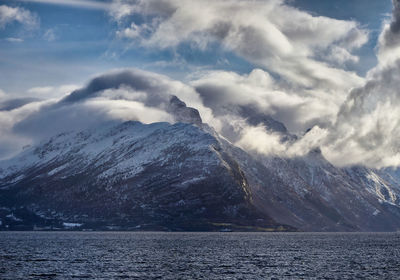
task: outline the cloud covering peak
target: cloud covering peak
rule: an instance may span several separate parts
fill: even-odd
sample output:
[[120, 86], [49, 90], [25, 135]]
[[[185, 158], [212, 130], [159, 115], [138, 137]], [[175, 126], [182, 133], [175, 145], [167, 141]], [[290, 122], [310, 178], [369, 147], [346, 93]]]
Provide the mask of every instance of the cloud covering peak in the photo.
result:
[[378, 48], [378, 65], [369, 72], [367, 81], [364, 86], [353, 89], [339, 111], [335, 125], [329, 130], [329, 137], [325, 140], [326, 152], [333, 163], [344, 165], [353, 164], [360, 164], [375, 167], [400, 166], [400, 146], [398, 140], [400, 136], [400, 122], [398, 117], [400, 113], [400, 32], [399, 28], [400, 16], [400, 4], [399, 0], [393, 0], [393, 15], [390, 23], [385, 25], [381, 34]]
[[[254, 1], [214, 0], [185, 1], [181, 0], [115, 0], [105, 8], [116, 25], [115, 36], [128, 42], [127, 48], [134, 45], [150, 51], [171, 52], [178, 57], [182, 49], [194, 54], [216, 50], [232, 54], [248, 64], [251, 70], [241, 72], [214, 67], [197, 68], [178, 81], [162, 75], [133, 68], [109, 71], [95, 77], [86, 85], [60, 97], [66, 91], [56, 87], [32, 87], [28, 93], [48, 97], [45, 101], [33, 99], [26, 102], [7, 101], [0, 111], [0, 133], [8, 136], [0, 138], [0, 143], [9, 150], [65, 130], [80, 129], [104, 123], [136, 120], [146, 123], [163, 121], [172, 122], [190, 122], [197, 125], [208, 124], [229, 141], [248, 151], [269, 156], [293, 157], [302, 156], [318, 148], [327, 159], [337, 165], [364, 165], [377, 168], [400, 165], [399, 127], [400, 103], [398, 86], [400, 82], [400, 1], [393, 0], [393, 17], [383, 27], [377, 47], [378, 65], [369, 71], [365, 78], [350, 70], [350, 66], [359, 62], [358, 52], [368, 41], [370, 32], [354, 20], [341, 20], [315, 15], [291, 6], [289, 1], [277, 0]], [[3, 16], [11, 10], [2, 8], [3, 26], [13, 21], [23, 22], [25, 17]], [[23, 8], [11, 8], [24, 15]], [[2, 156], [9, 155], [4, 147]], [[74, 4], [78, 1], [62, 1]]]

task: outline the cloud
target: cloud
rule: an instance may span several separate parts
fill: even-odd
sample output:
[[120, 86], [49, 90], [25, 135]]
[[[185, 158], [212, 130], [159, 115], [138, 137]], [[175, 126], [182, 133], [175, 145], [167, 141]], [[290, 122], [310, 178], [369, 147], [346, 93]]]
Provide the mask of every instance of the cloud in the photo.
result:
[[42, 99], [59, 98], [64, 96], [79, 88], [79, 86], [77, 85], [60, 85], [62, 86], [53, 87], [55, 86], [34, 87], [27, 90], [27, 94], [34, 97]]
[[285, 154], [287, 149], [286, 145], [282, 142], [281, 135], [277, 133], [271, 132], [268, 133], [263, 126], [251, 127], [253, 126], [245, 126], [240, 132], [241, 136], [239, 140], [235, 144], [244, 149], [249, 150], [268, 155], [281, 155]]
[[0, 90], [0, 100], [1, 100], [6, 97], [6, 93], [1, 89]]
[[[110, 14], [121, 26], [125, 19], [130, 25], [117, 32], [118, 36], [134, 39], [144, 46], [158, 48], [174, 48], [183, 43], [188, 43], [202, 49], [215, 42], [219, 42], [225, 49], [236, 53], [250, 62], [264, 69], [278, 74], [289, 82], [308, 87], [339, 87], [348, 89], [361, 83], [362, 79], [355, 74], [333, 66], [325, 58], [327, 49], [331, 49], [344, 62], [358, 60], [350, 52], [366, 43], [368, 39], [368, 32], [360, 27], [356, 22], [331, 19], [326, 17], [316, 17], [287, 5], [282, 0], [258, 1], [245, 0], [241, 1], [203, 0], [194, 2], [190, 1], [167, 0], [157, 1], [153, 0], [139, 1], [118, 0], [113, 2]], [[144, 17], [137, 22], [130, 20], [132, 15]]]
[[[396, 117], [400, 114], [400, 103], [396, 98], [397, 93], [391, 90], [399, 81], [398, 75], [390, 76], [387, 72], [383, 72], [365, 86], [354, 90], [343, 106], [329, 104], [319, 93], [310, 98], [310, 93], [292, 92], [274, 79], [265, 71], [258, 69], [247, 75], [240, 75], [230, 72], [209, 72], [188, 85], [170, 79], [162, 75], [135, 69], [124, 69], [109, 72], [94, 78], [85, 86], [57, 99], [45, 101], [35, 101], [8, 108], [8, 111], [0, 111], [1, 136], [0, 141], [5, 147], [0, 157], [10, 156], [27, 144], [34, 143], [57, 133], [70, 130], [77, 130], [101, 126], [108, 122], [120, 122], [130, 120], [136, 120], [144, 123], [188, 121], [200, 124], [202, 119], [228, 140], [247, 151], [269, 156], [293, 157], [302, 156], [319, 147], [330, 161], [338, 165], [345, 165], [362, 163], [368, 166], [379, 167], [398, 164], [399, 154], [393, 152], [398, 146], [396, 139], [400, 136], [400, 124]], [[284, 125], [273, 118], [285, 118], [289, 122], [306, 127], [307, 123], [320, 123], [307, 132], [293, 136], [286, 129]], [[30, 93], [40, 93], [48, 95], [54, 87], [31, 88]], [[386, 102], [376, 102], [376, 90], [387, 97]], [[340, 108], [339, 118], [331, 120]], [[189, 108], [185, 105], [198, 109], [200, 114], [194, 109]]]
[[56, 38], [55, 30], [52, 28], [50, 29], [49, 29], [44, 33], [43, 38], [48, 41], [51, 42], [55, 40]]
[[[199, 78], [187, 85], [181, 82], [172, 80], [165, 76], [136, 69], [123, 69], [111, 71], [93, 78], [86, 86], [73, 90], [70, 94], [64, 95], [66, 87], [38, 87], [30, 89], [28, 93], [37, 97], [53, 98], [46, 101], [34, 101], [28, 103], [8, 104], [7, 114], [3, 114], [4, 123], [2, 132], [9, 137], [19, 138], [20, 145], [14, 146], [15, 151], [28, 143], [34, 143], [57, 133], [70, 130], [79, 130], [95, 126], [99, 126], [111, 121], [116, 122], [135, 120], [147, 123], [164, 121], [169, 122], [188, 122], [199, 124], [203, 121], [211, 126], [229, 141], [250, 152], [286, 157], [306, 155], [310, 150], [317, 148], [326, 134], [325, 129], [314, 128], [303, 137], [297, 138], [289, 133], [284, 125], [276, 120], [283, 120], [295, 127], [302, 127], [303, 131], [310, 124], [333, 123], [331, 119], [337, 112], [339, 106], [326, 101], [330, 95], [315, 94], [313, 98], [309, 92], [294, 92], [287, 89], [266, 72], [258, 68], [247, 75], [240, 75], [232, 72], [214, 71], [205, 73]], [[13, 154], [10, 150], [7, 155]]]
[[0, 29], [4, 29], [6, 25], [7, 25], [13, 22], [19, 22], [19, 23], [24, 25], [26, 28], [31, 29], [37, 28], [39, 24], [39, 20], [38, 16], [23, 8], [17, 7], [12, 7], [4, 5], [0, 5]]
[[247, 75], [240, 75], [234, 72], [218, 71], [213, 71], [207, 72], [191, 83], [200, 95], [205, 105], [213, 110], [214, 115], [219, 116], [229, 114], [234, 114], [245, 117], [242, 107], [251, 107], [253, 112], [258, 112], [266, 116], [270, 116], [282, 122], [294, 133], [302, 133], [307, 129], [317, 124], [322, 126], [328, 123], [333, 123], [340, 107], [344, 100], [343, 96], [332, 94], [328, 92], [314, 90], [294, 89], [287, 87], [276, 80], [266, 72], [260, 69], [256, 69]]
[[[260, 135], [266, 128], [260, 126], [255, 115], [252, 119], [252, 125], [245, 121], [249, 114], [245, 112], [244, 105], [241, 113], [233, 111], [218, 111], [216, 107], [207, 107], [209, 100], [202, 96], [192, 87], [181, 82], [172, 80], [165, 76], [136, 69], [125, 69], [107, 72], [94, 78], [85, 86], [75, 90], [65, 96], [52, 93], [58, 88], [50, 87], [31, 88], [28, 92], [37, 96], [54, 96], [51, 100], [32, 103], [9, 107], [4, 117], [8, 117], [8, 123], [3, 128], [6, 135], [16, 137], [21, 136], [19, 148], [28, 143], [34, 143], [50, 136], [64, 131], [85, 129], [89, 127], [100, 126], [108, 122], [120, 122], [130, 120], [136, 120], [144, 123], [163, 122], [189, 122], [200, 125], [203, 120], [211, 125], [219, 132], [227, 132], [229, 124], [235, 126], [237, 138], [229, 137], [228, 139], [248, 149], [253, 149], [247, 141], [256, 135]], [[257, 70], [248, 78], [255, 83], [260, 82], [266, 86], [273, 84], [272, 78], [262, 70]], [[261, 134], [267, 139], [279, 143], [281, 136], [279, 131]], [[272, 120], [262, 118], [262, 124], [272, 124]], [[275, 152], [282, 152], [277, 150], [278, 145], [273, 145]], [[239, 101], [236, 105], [243, 105]], [[282, 150], [286, 147], [282, 144]]]
[[18, 0], [16, 1], [25, 2], [38, 3], [55, 5], [68, 6], [87, 9], [102, 10], [106, 10], [110, 7], [109, 3], [100, 1], [86, 0]]
[[347, 63], [357, 63], [358, 58], [353, 52], [367, 42], [368, 32], [353, 21], [344, 21], [314, 16], [289, 6], [280, 0], [259, 1], [203, 0], [194, 2], [173, 0], [142, 0], [132, 1], [121, 0], [113, 2], [110, 14], [118, 24], [118, 37], [133, 40], [143, 46], [156, 49], [177, 48], [184, 43], [202, 50], [218, 42], [225, 50], [234, 52], [257, 67], [245, 75], [222, 70], [191, 73], [186, 84], [158, 74], [134, 69], [115, 70], [95, 77], [84, 87], [71, 89], [71, 93], [65, 96], [66, 91], [55, 87], [36, 87], [29, 90], [29, 94], [53, 100], [37, 101], [10, 108], [7, 112], [0, 112], [0, 131], [5, 147], [10, 147], [7, 153], [16, 148], [9, 143], [34, 142], [57, 132], [72, 129], [82, 129], [103, 123], [136, 120], [146, 123], [162, 121], [174, 122], [193, 119], [197, 123], [204, 121], [232, 143], [248, 151], [268, 156], [292, 157], [305, 155], [318, 147], [328, 160], [338, 166], [361, 165], [378, 168], [392, 166], [400, 166], [400, 120], [400, 105], [399, 90], [400, 78], [399, 0], [394, 0], [393, 19], [384, 25], [377, 50], [378, 64], [364, 79], [346, 70]]
[[24, 41], [22, 38], [18, 38], [11, 37], [7, 38], [5, 40], [12, 43], [20, 43]]
[[378, 47], [378, 65], [368, 73], [368, 78], [364, 86], [353, 89], [339, 111], [335, 124], [329, 128], [329, 133], [322, 146], [324, 153], [330, 161], [337, 165], [355, 165], [359, 164], [377, 168], [400, 165], [400, 145], [398, 141], [400, 134], [400, 121], [398, 117], [400, 113], [400, 97], [399, 93], [400, 75], [400, 32], [399, 28], [400, 16], [400, 5], [398, 0], [393, 0], [394, 7], [392, 21], [385, 25], [381, 34]]
[[[353, 88], [345, 81], [340, 81], [340, 75], [336, 76], [339, 87], [317, 84], [313, 84], [312, 89], [303, 87], [288, 87], [280, 80], [273, 79], [261, 70], [254, 71], [248, 75], [239, 75], [235, 73], [217, 71], [209, 73], [192, 83], [203, 99], [205, 105], [211, 107], [216, 117], [225, 121], [222, 126], [227, 127], [229, 120], [233, 121], [235, 129], [228, 130], [227, 135], [233, 135], [236, 144], [246, 149], [267, 155], [294, 156], [304, 155], [316, 148], [320, 147], [324, 155], [329, 161], [338, 166], [359, 165], [376, 168], [400, 166], [400, 145], [398, 141], [400, 134], [400, 97], [399, 93], [400, 75], [400, 33], [399, 26], [400, 4], [399, 0], [393, 0], [394, 7], [392, 20], [383, 27], [378, 46], [378, 65], [368, 73], [366, 81], [362, 84]], [[293, 131], [298, 131], [296, 140], [284, 141], [283, 134], [272, 131], [262, 124], [257, 125], [249, 123], [249, 116], [244, 116], [240, 110], [244, 106], [251, 109], [259, 115], [267, 114], [283, 122]], [[337, 59], [340, 64], [357, 59], [348, 51], [361, 45], [363, 41], [358, 32], [351, 32], [342, 43], [348, 47], [340, 50], [332, 41], [329, 48], [334, 52], [329, 59]], [[313, 128], [305, 134], [299, 133], [308, 126]], [[304, 67], [310, 67], [315, 61], [308, 61]], [[294, 73], [289, 70], [287, 77]], [[288, 71], [284, 66], [282, 71]], [[327, 71], [321, 75], [328, 75]]]
[[[42, 101], [34, 99], [26, 100], [19, 99], [7, 100], [0, 104], [0, 144], [5, 144], [0, 159], [14, 154], [28, 144], [36, 143], [51, 136], [64, 131], [77, 130], [101, 126], [109, 122], [119, 122], [134, 120], [144, 123], [163, 122], [188, 122], [200, 125], [203, 117], [209, 121], [212, 117], [211, 110], [203, 106], [200, 98], [193, 88], [182, 83], [157, 74], [134, 69], [112, 71], [94, 78], [84, 87], [74, 90], [68, 95], [63, 94], [68, 87], [64, 86], [56, 87], [38, 87], [28, 90], [29, 94], [46, 98]], [[202, 115], [195, 109], [188, 107], [189, 103], [200, 110]], [[6, 144], [13, 142], [9, 139], [17, 139], [13, 145]], [[187, 104], [181, 100], [187, 100]]]
[[[342, 103], [346, 100], [349, 90], [362, 85], [365, 80], [356, 74], [344, 69], [348, 63], [357, 63], [359, 58], [352, 52], [367, 42], [369, 33], [353, 21], [345, 21], [311, 15], [287, 5], [281, 0], [261, 1], [212, 1], [204, 0], [193, 2], [173, 0], [152, 1], [131, 1], [119, 0], [113, 2], [110, 14], [120, 26], [117, 37], [131, 39], [147, 48], [161, 49], [178, 47], [184, 43], [203, 51], [217, 42], [227, 51], [232, 51], [260, 68], [248, 74], [241, 74], [225, 71], [211, 71], [195, 74], [196, 78], [190, 82], [200, 96], [204, 106], [212, 110], [212, 122], [215, 129], [232, 142], [246, 149], [269, 155], [293, 156], [305, 154], [322, 143], [327, 134], [326, 129], [334, 124]], [[309, 128], [316, 127], [307, 134], [306, 140], [288, 141], [288, 133], [275, 128], [282, 126], [279, 122], [283, 122], [290, 132], [302, 135]], [[317, 141], [312, 141], [310, 135], [315, 135]], [[271, 118], [279, 121], [274, 123]]]
[[[294, 90], [285, 86], [266, 72], [260, 69], [256, 69], [247, 75], [240, 75], [234, 72], [218, 71], [210, 71], [190, 83], [199, 94], [205, 106], [211, 109], [214, 116], [214, 123], [220, 124], [214, 127], [218, 132], [230, 141], [245, 150], [268, 156], [295, 157], [302, 156], [319, 147], [327, 136], [327, 128], [333, 125], [343, 100], [332, 95], [322, 92], [306, 90]], [[292, 132], [297, 132], [297, 136], [293, 135]], [[286, 125], [291, 131], [286, 130]], [[310, 127], [311, 129], [305, 134]]]
[[117, 31], [117, 36], [120, 38], [125, 38], [134, 39], [140, 37], [143, 29], [145, 28], [141, 27], [140, 27], [134, 23], [131, 23], [131, 25], [123, 30]]
[[32, 97], [15, 97], [9, 93], [8, 94], [6, 93], [0, 89], [0, 112], [3, 111], [11, 111], [17, 108], [21, 107], [25, 105], [33, 102], [40, 101], [40, 99]]
[[8, 99], [0, 102], [0, 111], [11, 111], [15, 109], [23, 106], [30, 103], [34, 102], [39, 101], [38, 99], [29, 97], [24, 97], [26, 98], [22, 98]]
[[89, 98], [100, 97], [106, 97], [112, 99], [122, 99], [134, 101], [138, 101], [149, 107], [158, 107], [166, 110], [172, 96], [176, 96], [190, 107], [193, 107], [200, 111], [202, 118], [207, 121], [211, 119], [211, 110], [203, 106], [201, 99], [194, 89], [181, 82], [172, 80], [165, 76], [150, 72], [134, 69], [114, 70], [93, 79], [89, 83], [86, 87], [76, 90], [61, 100], [60, 104], [73, 103]]
[[359, 57], [351, 54], [348, 50], [334, 46], [328, 50], [327, 56], [325, 57], [327, 61], [339, 67], [342, 67], [346, 65], [346, 63], [355, 63], [359, 62]]
[[364, 86], [353, 90], [339, 112], [335, 126], [331, 128], [330, 133], [324, 144], [327, 157], [334, 163], [338, 165], [344, 165], [361, 164], [373, 167], [400, 166], [400, 146], [398, 140], [400, 136], [400, 121], [398, 117], [400, 113], [400, 98], [399, 94], [400, 74], [400, 60], [398, 60], [382, 70], [379, 66], [377, 68]]
[[31, 139], [32, 142], [37, 142], [61, 132], [78, 130], [78, 131], [94, 127], [99, 127], [103, 126], [109, 122], [119, 122], [131, 120], [136, 120], [145, 123], [149, 123], [163, 121], [172, 121], [173, 118], [163, 111], [153, 108], [146, 108], [142, 103], [119, 100], [112, 100], [100, 98], [93, 98], [95, 99], [86, 100], [77, 103], [69, 104], [65, 106], [57, 106], [57, 103], [44, 106], [38, 111], [31, 114], [26, 118], [13, 126], [13, 132], [18, 135]]
[[380, 65], [384, 67], [384, 65], [394, 61], [400, 58], [400, 38], [399, 33], [400, 35], [400, 4], [398, 0], [393, 0], [393, 13], [391, 21], [386, 23], [381, 34], [379, 38], [379, 44], [378, 57]]
[[18, 123], [27, 119], [33, 114], [39, 110], [43, 104], [48, 104], [44, 101], [33, 101], [31, 102], [27, 102], [3, 109], [8, 109], [6, 110], [0, 110], [0, 159], [9, 157], [14, 155], [20, 151], [24, 146], [32, 143], [32, 138], [29, 136], [19, 134], [14, 132], [14, 126], [18, 124]]

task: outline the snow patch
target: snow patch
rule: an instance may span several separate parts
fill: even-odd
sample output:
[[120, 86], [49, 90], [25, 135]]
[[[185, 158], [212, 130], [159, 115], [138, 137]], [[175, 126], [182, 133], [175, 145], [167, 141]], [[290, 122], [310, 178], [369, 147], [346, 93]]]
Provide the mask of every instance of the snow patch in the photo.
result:
[[377, 216], [380, 212], [377, 208], [373, 213], [372, 215], [375, 216]]
[[22, 219], [18, 218], [13, 214], [15, 213], [12, 213], [6, 216], [6, 217], [14, 221], [19, 222], [24, 221]]
[[67, 222], [63, 222], [63, 226], [66, 228], [75, 228], [80, 227], [83, 225], [80, 223], [75, 223]]
[[63, 164], [65, 165], [62, 165], [54, 169], [49, 172], [48, 173], [49, 176], [51, 176], [66, 168], [68, 164]]

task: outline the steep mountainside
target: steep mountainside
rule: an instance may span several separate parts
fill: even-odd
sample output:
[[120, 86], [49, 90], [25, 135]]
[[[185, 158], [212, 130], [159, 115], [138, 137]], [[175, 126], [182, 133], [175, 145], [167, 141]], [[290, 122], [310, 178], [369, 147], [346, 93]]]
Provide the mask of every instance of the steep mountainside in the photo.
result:
[[230, 223], [240, 226], [278, 227], [276, 223], [266, 215], [260, 215], [250, 202], [250, 190], [246, 178], [236, 161], [222, 149], [218, 140], [198, 127], [190, 124], [177, 123], [173, 125], [166, 123], [158, 123], [147, 125], [136, 122], [128, 122], [121, 124], [108, 124], [100, 129], [60, 134], [36, 147], [30, 147], [17, 157], [1, 163], [0, 191], [4, 226], [6, 220], [24, 220], [16, 214], [16, 210], [27, 216], [37, 215], [33, 222], [45, 225], [38, 217], [50, 221], [55, 219], [69, 224], [78, 223], [90, 228], [110, 226], [125, 228], [142, 228], [180, 230], [213, 229], [234, 227], [226, 224]]
[[[170, 99], [169, 108], [179, 123], [174, 124], [164, 123], [143, 124], [138, 122], [108, 123], [88, 130], [66, 132], [53, 137], [36, 146], [26, 148], [21, 154], [12, 159], [0, 162], [0, 228], [30, 228], [34, 225], [41, 227], [74, 227], [108, 229], [216, 230], [220, 229], [261, 230], [291, 230], [296, 229], [310, 231], [396, 231], [400, 229], [400, 176], [397, 170], [373, 170], [361, 167], [337, 168], [324, 159], [320, 151], [316, 150], [303, 157], [289, 159], [249, 153], [233, 145], [207, 125], [203, 124], [197, 110], [188, 107], [176, 97]], [[284, 125], [267, 116], [249, 116], [249, 122], [265, 125], [269, 129], [288, 134], [285, 141], [292, 141], [296, 137], [289, 134]]]
[[[256, 205], [278, 221], [309, 231], [395, 231], [400, 229], [400, 213], [399, 200], [400, 190], [398, 185], [385, 179], [381, 172], [360, 167], [346, 168], [336, 168], [326, 161], [317, 150], [305, 157], [293, 159], [271, 158], [258, 158], [257, 162], [258, 166], [256, 170], [245, 165], [241, 166], [248, 179], [251, 190], [254, 195], [253, 200]], [[275, 174], [279, 178], [275, 178], [269, 174]]]

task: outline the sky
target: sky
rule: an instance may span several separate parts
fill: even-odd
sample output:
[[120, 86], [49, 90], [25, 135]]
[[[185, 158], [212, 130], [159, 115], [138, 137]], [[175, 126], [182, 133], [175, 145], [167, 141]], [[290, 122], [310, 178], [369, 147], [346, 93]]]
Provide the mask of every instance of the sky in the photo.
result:
[[[1, 1], [2, 5], [28, 11], [33, 18], [33, 22], [26, 23], [15, 20], [2, 24], [0, 30], [0, 70], [2, 74], [0, 78], [1, 90], [19, 95], [34, 87], [58, 86], [65, 84], [84, 84], [90, 76], [113, 68], [128, 67], [135, 67], [166, 74], [180, 80], [184, 79], [188, 70], [199, 68], [232, 70], [236, 72], [245, 73], [251, 71], [254, 65], [232, 53], [228, 53], [214, 46], [206, 50], [199, 50], [182, 45], [177, 49], [153, 49], [143, 48], [125, 38], [118, 38], [117, 33], [120, 27], [110, 14], [108, 6], [111, 2], [79, 1]], [[376, 63], [374, 52], [377, 37], [383, 21], [391, 11], [391, 0], [344, 0], [330, 1], [292, 0], [287, 3], [314, 14], [345, 20], [355, 20], [372, 32], [370, 42], [358, 52], [363, 58], [360, 63], [348, 66], [363, 75]], [[93, 6], [80, 5], [79, 3], [92, 3]], [[97, 3], [109, 4], [103, 7], [96, 5]], [[65, 5], [54, 5], [58, 2], [65, 3]]]
[[[173, 119], [165, 110], [165, 96], [176, 95], [188, 105], [198, 109], [204, 122], [211, 123], [214, 129], [233, 143], [250, 152], [287, 157], [302, 156], [319, 147], [324, 155], [334, 165], [364, 165], [376, 168], [400, 165], [400, 146], [396, 140], [400, 134], [397, 117], [400, 106], [397, 86], [398, 62], [397, 17], [400, 16], [399, 0], [213, 0], [188, 1], [184, 0], [0, 0], [0, 159], [12, 156], [25, 146], [37, 142], [61, 129], [81, 128], [105, 120], [139, 120], [144, 122], [169, 121]], [[285, 125], [290, 133], [297, 136], [296, 141], [286, 141], [283, 133], [249, 121], [249, 108], [258, 115], [271, 117]], [[79, 88], [90, 93], [78, 102], [66, 103], [64, 97]], [[105, 85], [101, 90], [91, 90], [90, 86], [95, 81]]]

